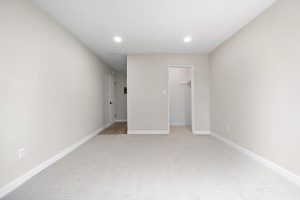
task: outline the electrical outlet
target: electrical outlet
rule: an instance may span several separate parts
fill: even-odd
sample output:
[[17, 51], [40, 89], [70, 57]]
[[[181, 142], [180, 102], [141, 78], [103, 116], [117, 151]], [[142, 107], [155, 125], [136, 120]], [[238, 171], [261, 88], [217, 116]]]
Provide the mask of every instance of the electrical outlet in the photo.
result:
[[231, 129], [231, 126], [229, 125], [227, 125], [227, 133], [230, 133]]
[[23, 159], [25, 156], [25, 150], [26, 149], [23, 148], [19, 149], [18, 153], [19, 159]]

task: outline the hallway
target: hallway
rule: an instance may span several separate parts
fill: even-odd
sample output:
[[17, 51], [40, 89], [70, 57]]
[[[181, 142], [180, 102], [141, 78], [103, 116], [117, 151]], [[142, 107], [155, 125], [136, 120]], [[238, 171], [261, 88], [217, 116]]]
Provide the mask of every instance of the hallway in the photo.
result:
[[127, 134], [127, 122], [116, 122], [110, 126], [98, 134]]

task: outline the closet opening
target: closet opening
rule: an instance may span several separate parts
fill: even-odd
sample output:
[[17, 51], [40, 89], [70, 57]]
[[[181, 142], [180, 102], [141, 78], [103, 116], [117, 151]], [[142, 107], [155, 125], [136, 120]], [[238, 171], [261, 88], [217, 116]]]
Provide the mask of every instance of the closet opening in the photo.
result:
[[168, 95], [169, 121], [169, 131], [174, 132], [174, 129], [183, 129], [192, 133], [194, 132], [194, 66], [190, 65], [168, 65]]

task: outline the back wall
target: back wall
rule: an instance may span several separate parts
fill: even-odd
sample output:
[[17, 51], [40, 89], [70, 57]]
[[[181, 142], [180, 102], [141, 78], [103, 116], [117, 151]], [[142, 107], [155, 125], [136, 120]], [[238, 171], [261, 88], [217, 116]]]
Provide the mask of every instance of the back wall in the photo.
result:
[[120, 121], [127, 121], [127, 94], [124, 94], [124, 87], [127, 87], [127, 77], [126, 72], [122, 71], [116, 71], [115, 75], [116, 77], [117, 86], [116, 87], [116, 91], [117, 115], [117, 120]]
[[195, 131], [210, 131], [209, 122], [209, 55], [185, 54], [154, 54], [152, 55], [128, 55], [127, 60], [128, 100], [128, 132], [141, 130], [148, 131], [168, 131], [168, 95], [163, 95], [162, 90], [168, 90], [168, 65], [194, 65], [195, 81]]

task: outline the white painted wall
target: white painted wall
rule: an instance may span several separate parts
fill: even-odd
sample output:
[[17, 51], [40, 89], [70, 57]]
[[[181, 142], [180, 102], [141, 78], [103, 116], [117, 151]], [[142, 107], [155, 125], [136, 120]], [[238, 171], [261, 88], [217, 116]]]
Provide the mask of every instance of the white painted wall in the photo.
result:
[[[83, 138], [94, 131], [104, 126], [108, 123], [107, 89], [108, 75], [112, 70], [99, 60], [96, 56], [62, 28], [27, 0], [0, 0], [0, 110], [0, 187], [4, 185]], [[18, 159], [18, 148], [25, 148], [25, 156], [23, 160]]]
[[[300, 175], [300, 161], [299, 157], [300, 147], [299, 143], [300, 139], [300, 19], [300, 0], [278, 0], [274, 5], [248, 25], [232, 38], [216, 50], [211, 55], [211, 130], [263, 157], [287, 169], [296, 174]], [[230, 132], [226, 131], [227, 124], [231, 126]]]
[[124, 94], [124, 87], [127, 87], [127, 77], [126, 72], [121, 71], [117, 71], [116, 73], [117, 89], [117, 120], [122, 121], [126, 121], [127, 119], [127, 94]]
[[170, 111], [169, 109], [170, 115], [170, 125], [187, 125], [191, 124], [191, 85], [186, 85], [187, 82], [188, 84], [191, 80], [191, 68], [178, 68], [170, 67], [169, 70], [169, 103]]
[[168, 131], [168, 95], [161, 92], [164, 90], [168, 90], [168, 65], [194, 65], [195, 81], [195, 131], [210, 131], [209, 122], [209, 55], [189, 54], [154, 54], [152, 55], [128, 55], [127, 60], [127, 77], [128, 93], [127, 97], [128, 111], [128, 131], [137, 131], [141, 130], [148, 131]]

